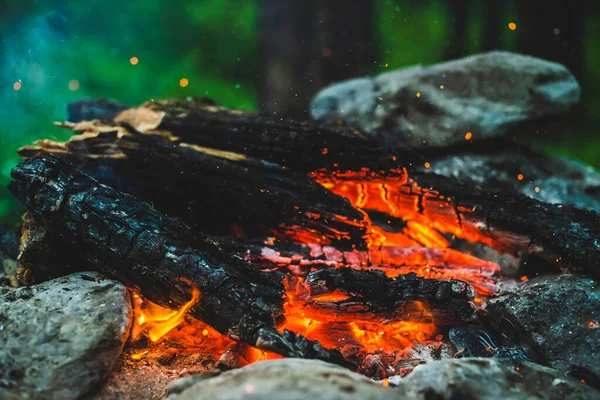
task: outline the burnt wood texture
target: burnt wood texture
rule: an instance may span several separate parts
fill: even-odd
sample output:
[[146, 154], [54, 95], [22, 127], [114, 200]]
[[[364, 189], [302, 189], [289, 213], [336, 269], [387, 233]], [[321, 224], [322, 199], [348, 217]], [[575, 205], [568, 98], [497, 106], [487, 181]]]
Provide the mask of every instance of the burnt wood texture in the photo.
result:
[[[132, 286], [153, 302], [171, 308], [180, 307], [190, 300], [191, 285], [197, 286], [201, 294], [200, 300], [190, 311], [191, 315], [208, 323], [219, 331], [236, 340], [289, 357], [315, 358], [343, 365], [349, 365], [338, 351], [324, 349], [319, 343], [290, 332], [281, 333], [275, 328], [283, 318], [283, 302], [284, 288], [279, 275], [260, 272], [238, 257], [228, 255], [209, 240], [202, 240], [179, 220], [166, 217], [148, 204], [100, 183], [79, 171], [60, 158], [49, 155], [24, 162], [12, 171], [13, 182], [8, 187], [28, 208], [33, 218], [48, 230], [59, 247], [53, 250], [67, 256], [69, 251], [74, 251], [99, 270]], [[194, 248], [189, 244], [192, 235]]]
[[[365, 248], [364, 216], [346, 200], [326, 190], [307, 175], [309, 171], [325, 168], [329, 170], [356, 170], [365, 166], [377, 171], [407, 166], [410, 178], [407, 187], [416, 182], [421, 187], [442, 194], [452, 204], [459, 224], [477, 228], [480, 234], [492, 240], [492, 245], [504, 252], [538, 254], [545, 260], [534, 273], [557, 268], [600, 278], [600, 247], [597, 243], [600, 233], [600, 217], [597, 213], [568, 206], [546, 204], [509, 190], [496, 191], [430, 173], [415, 172], [409, 166], [421, 157], [411, 149], [395, 149], [393, 157], [352, 128], [342, 125], [330, 126], [308, 121], [301, 122], [223, 108], [207, 100], [182, 99], [170, 101], [153, 102], [121, 112], [108, 122], [86, 122], [64, 125], [78, 133], [67, 143], [44, 141], [21, 149], [20, 154], [26, 158], [49, 152], [70, 160], [83, 170], [101, 181], [150, 202], [162, 212], [182, 218], [195, 229], [216, 235], [230, 234], [232, 227], [245, 237], [258, 237], [267, 233], [285, 236], [285, 227], [299, 226], [311, 229], [317, 237], [342, 248]], [[83, 102], [71, 110], [76, 113], [79, 108], [94, 109], [93, 105]], [[416, 193], [420, 205], [424, 195]]]

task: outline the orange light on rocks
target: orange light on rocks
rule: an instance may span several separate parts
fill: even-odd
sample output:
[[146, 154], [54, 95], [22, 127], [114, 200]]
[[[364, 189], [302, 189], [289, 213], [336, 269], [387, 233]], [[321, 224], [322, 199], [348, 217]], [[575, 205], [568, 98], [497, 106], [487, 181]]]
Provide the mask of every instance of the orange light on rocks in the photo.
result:
[[130, 63], [133, 65], [137, 65], [139, 61], [138, 57], [134, 57], [136, 56], [130, 58]]
[[465, 135], [465, 140], [469, 141], [472, 137], [473, 136], [471, 132], [467, 132]]
[[389, 385], [389, 381], [386, 379], [385, 378], [382, 382], [382, 384], [384, 387], [388, 387]]
[[417, 92], [416, 95], [417, 98], [421, 97], [421, 93], [419, 92]]
[[535, 192], [538, 193], [540, 192], [540, 188], [536, 186], [535, 188]]
[[444, 89], [446, 87], [444, 85], [440, 85], [439, 87], [440, 89]]
[[328, 154], [328, 148], [326, 147], [322, 149], [322, 154], [324, 155]]
[[528, 281], [528, 277], [526, 275], [522, 275], [524, 276], [521, 276], [520, 280], [524, 282]]
[[189, 80], [185, 78], [182, 78], [179, 83], [182, 88], [184, 88], [188, 86], [189, 84]]
[[521, 181], [524, 179], [524, 175], [522, 174], [518, 174], [517, 177], [518, 180]]
[[511, 22], [508, 24], [508, 28], [513, 31], [515, 31], [517, 28], [517, 24], [513, 22]]
[[431, 164], [429, 162], [425, 162], [424, 165], [426, 169], [427, 167], [427, 169], [431, 167]]

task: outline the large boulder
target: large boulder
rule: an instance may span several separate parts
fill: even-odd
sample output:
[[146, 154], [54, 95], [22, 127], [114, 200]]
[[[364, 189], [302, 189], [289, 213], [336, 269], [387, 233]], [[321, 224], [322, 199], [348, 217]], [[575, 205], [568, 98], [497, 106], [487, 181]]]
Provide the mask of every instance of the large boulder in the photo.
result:
[[127, 289], [121, 283], [106, 279], [94, 272], [73, 274], [34, 286], [16, 289], [0, 287], [0, 399], [30, 398], [35, 399], [76, 399], [100, 385], [119, 355], [129, 332], [132, 315], [130, 297]]
[[582, 367], [600, 376], [600, 286], [593, 279], [575, 275], [566, 274], [557, 276], [535, 278], [521, 284], [515, 292], [492, 299], [487, 302], [487, 311], [498, 320], [509, 320], [523, 336], [519, 340], [525, 345], [531, 346], [532, 350], [540, 353], [540, 360], [564, 373]]
[[417, 366], [406, 378], [402, 379], [396, 389], [402, 399], [427, 400], [431, 399], [442, 400], [460, 399], [471, 400], [524, 399], [554, 400], [577, 399], [585, 400], [600, 399], [600, 391], [582, 383], [575, 379], [567, 377], [555, 370], [528, 362], [494, 358], [462, 358], [464, 359], [445, 360]]
[[327, 121], [344, 120], [371, 135], [383, 135], [386, 141], [392, 145], [403, 144], [414, 146], [445, 146], [465, 141], [466, 132], [471, 132], [471, 141], [507, 134], [516, 124], [564, 112], [580, 100], [580, 87], [574, 76], [562, 65], [536, 58], [508, 52], [495, 51], [426, 67], [418, 66], [382, 74], [375, 77], [358, 78], [332, 85], [320, 91], [312, 101], [311, 112], [314, 119]]
[[338, 366], [315, 360], [293, 359], [286, 359], [263, 361], [238, 369], [226, 372], [219, 375], [207, 374], [187, 378], [170, 386], [171, 395], [168, 399], [190, 400], [269, 399], [292, 400], [321, 399], [328, 400], [375, 399], [388, 400], [396, 396], [395, 392], [390, 388], [374, 382], [365, 377]]

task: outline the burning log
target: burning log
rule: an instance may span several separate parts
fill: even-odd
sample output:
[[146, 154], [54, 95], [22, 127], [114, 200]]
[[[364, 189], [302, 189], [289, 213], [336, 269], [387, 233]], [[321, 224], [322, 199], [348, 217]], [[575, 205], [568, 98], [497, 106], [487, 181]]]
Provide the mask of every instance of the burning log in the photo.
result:
[[280, 333], [276, 328], [283, 318], [283, 300], [284, 288], [276, 274], [264, 274], [234, 256], [227, 256], [212, 242], [195, 237], [193, 248], [189, 245], [192, 234], [189, 228], [181, 222], [167, 217], [151, 208], [147, 203], [103, 185], [56, 157], [47, 156], [25, 162], [12, 171], [13, 182], [9, 185], [10, 190], [27, 206], [32, 216], [40, 223], [61, 243], [62, 254], [66, 257], [75, 249], [87, 261], [106, 274], [119, 279], [137, 289], [155, 303], [169, 307], [182, 307], [190, 302], [190, 288], [200, 291], [200, 302], [189, 306], [191, 315], [208, 323], [220, 332], [236, 340], [289, 357], [316, 358], [344, 365], [349, 364], [338, 352], [325, 349], [318, 343], [291, 332]]
[[[433, 319], [437, 325], [446, 325], [474, 319], [475, 315], [475, 308], [472, 302], [473, 298], [473, 289], [466, 283], [459, 281], [449, 281], [418, 278], [414, 273], [402, 275], [395, 278], [390, 278], [382, 271], [371, 271], [342, 268], [332, 269], [328, 268], [312, 272], [307, 277], [304, 283], [311, 297], [315, 298], [341, 291], [349, 297], [334, 301], [336, 306], [343, 310], [345, 306], [358, 303], [368, 305], [366, 312], [380, 315], [385, 314], [392, 320], [398, 319], [395, 314], [398, 310], [400, 305], [420, 301], [426, 302]], [[423, 320], [418, 316], [418, 321]]]
[[[231, 234], [232, 228], [236, 236], [264, 237], [264, 232], [301, 243], [332, 244], [341, 249], [365, 249], [383, 245], [434, 247], [444, 249], [451, 247], [448, 235], [486, 244], [504, 252], [537, 254], [549, 261], [539, 265], [537, 273], [550, 269], [549, 265], [599, 278], [600, 249], [595, 243], [600, 235], [600, 218], [597, 214], [567, 206], [549, 205], [509, 191], [498, 193], [432, 174], [398, 171], [398, 162], [407, 165], [419, 159], [412, 149], [395, 149], [394, 156], [382, 154], [380, 148], [348, 127], [278, 119], [219, 107], [205, 101], [176, 100], [151, 103], [121, 112], [105, 124], [85, 122], [67, 126], [83, 135], [75, 135], [67, 144], [41, 141], [35, 146], [22, 149], [20, 153], [27, 158], [46, 151], [69, 159], [98, 179], [152, 203], [162, 212], [184, 218], [190, 225], [215, 234]], [[373, 221], [379, 218], [402, 233], [383, 232]], [[210, 192], [210, 196], [199, 194], [198, 187]]]
[[[41, 140], [38, 147], [23, 148], [20, 154], [28, 158], [46, 152], [54, 153], [71, 161], [101, 182], [149, 201], [162, 212], [183, 218], [188, 224], [210, 234], [242, 236], [285, 235], [285, 227], [301, 226], [326, 243], [361, 244], [366, 229], [360, 222], [363, 217], [348, 201], [332, 194], [308, 176], [291, 171], [280, 166], [240, 154], [205, 148], [185, 143], [174, 143], [160, 135], [147, 135], [119, 131], [116, 126], [87, 126], [88, 129], [96, 131], [74, 136], [65, 144]], [[76, 125], [74, 129], [84, 128]]]

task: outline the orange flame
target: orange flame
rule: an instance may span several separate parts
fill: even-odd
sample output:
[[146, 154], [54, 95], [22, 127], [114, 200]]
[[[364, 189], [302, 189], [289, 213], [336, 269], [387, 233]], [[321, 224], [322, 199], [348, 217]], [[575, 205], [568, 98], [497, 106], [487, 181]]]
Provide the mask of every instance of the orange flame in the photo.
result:
[[198, 288], [187, 280], [192, 288], [192, 298], [177, 311], [172, 310], [160, 306], [147, 300], [142, 301], [139, 295], [134, 294], [134, 313], [137, 326], [146, 331], [148, 336], [152, 342], [156, 342], [173, 329], [180, 325], [184, 320], [185, 315], [189, 309], [199, 301], [200, 297], [200, 292]]

